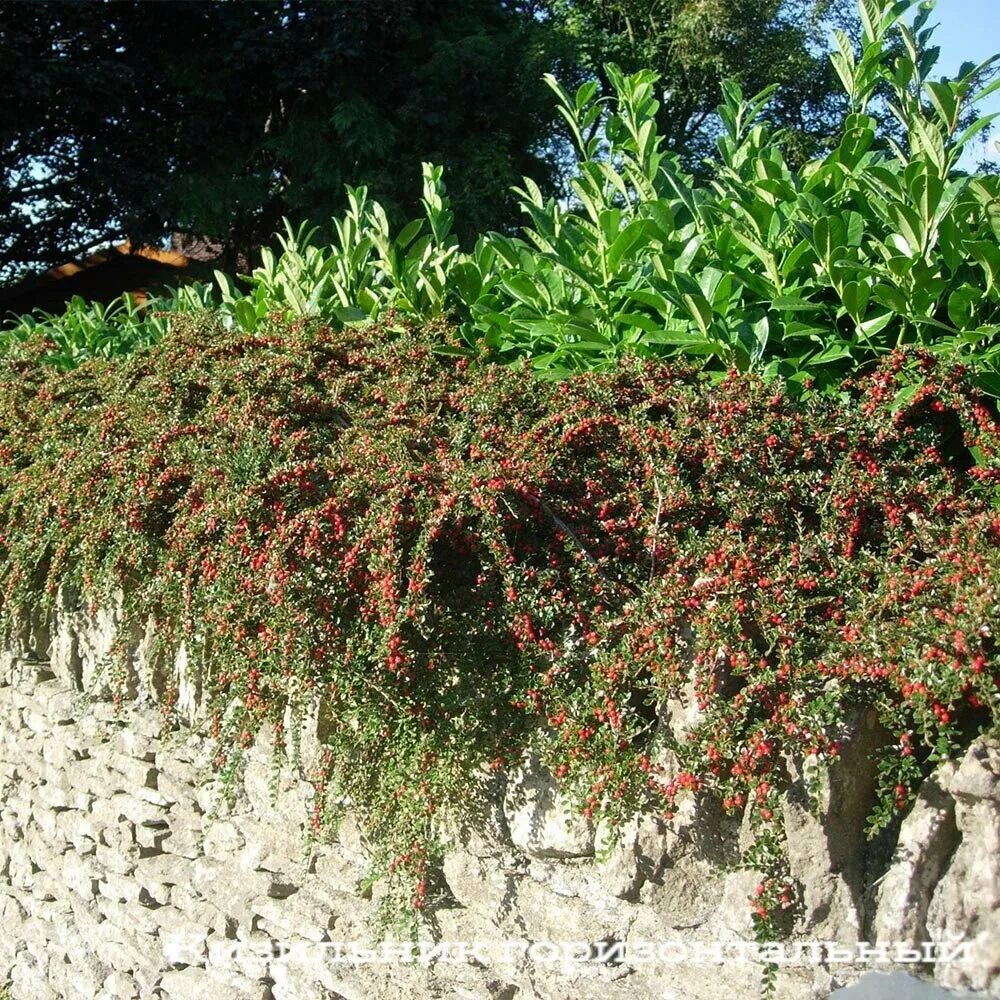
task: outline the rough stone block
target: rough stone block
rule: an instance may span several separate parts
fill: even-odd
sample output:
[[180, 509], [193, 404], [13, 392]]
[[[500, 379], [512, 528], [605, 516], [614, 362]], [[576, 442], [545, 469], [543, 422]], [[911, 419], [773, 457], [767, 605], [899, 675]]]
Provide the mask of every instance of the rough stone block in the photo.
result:
[[[129, 794], [135, 794], [139, 788], [156, 789], [159, 770], [151, 763], [123, 753], [110, 753], [107, 759], [109, 770], [109, 780], [121, 790]], [[123, 736], [118, 736], [115, 740], [121, 740]]]
[[131, 935], [137, 934], [152, 937], [158, 933], [159, 925], [154, 916], [159, 911], [151, 910], [135, 902], [123, 902], [113, 901], [99, 895], [95, 901], [98, 910], [105, 919], [120, 930], [125, 930]]
[[98, 864], [104, 869], [115, 874], [123, 876], [129, 875], [133, 872], [140, 857], [140, 847], [134, 843], [128, 846], [112, 847], [102, 844], [98, 844], [95, 849], [95, 858]]
[[511, 774], [505, 796], [505, 814], [511, 838], [520, 849], [534, 857], [557, 858], [592, 857], [594, 853], [595, 831], [592, 823], [580, 815], [579, 811], [566, 802], [551, 774], [533, 756]]
[[160, 984], [164, 1000], [262, 1000], [265, 988], [258, 983], [236, 976], [217, 976], [206, 970], [192, 967], [185, 969], [168, 972], [163, 977]]
[[204, 831], [203, 851], [208, 857], [231, 858], [245, 845], [245, 839], [239, 828], [233, 822], [217, 821], [206, 825]]
[[179, 804], [183, 810], [199, 814], [204, 812], [198, 799], [196, 786], [177, 779], [172, 774], [165, 772], [160, 772], [157, 779], [157, 789], [167, 800], [174, 804]]
[[329, 931], [335, 926], [336, 917], [327, 905], [302, 893], [299, 893], [286, 899], [280, 900], [269, 897], [255, 899], [250, 905], [259, 918], [258, 926], [276, 938], [288, 941], [299, 939], [317, 942], [327, 940]]
[[112, 972], [104, 979], [101, 992], [97, 994], [97, 1000], [139, 1000], [139, 994], [138, 985], [131, 977], [119, 972]]

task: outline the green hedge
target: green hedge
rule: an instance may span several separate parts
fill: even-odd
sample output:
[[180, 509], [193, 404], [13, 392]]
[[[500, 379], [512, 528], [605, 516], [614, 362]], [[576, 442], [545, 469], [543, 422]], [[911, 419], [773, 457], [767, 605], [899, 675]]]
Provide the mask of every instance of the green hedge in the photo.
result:
[[[758, 840], [747, 860], [770, 873], [756, 911], [765, 930], [793, 892], [783, 869], [778, 809], [786, 752], [835, 758], [844, 721], [861, 705], [875, 708], [892, 737], [880, 763], [881, 794], [872, 827], [888, 823], [928, 766], [998, 720], [1000, 669], [993, 630], [1000, 615], [1000, 426], [960, 370], [921, 353], [895, 353], [874, 373], [845, 383], [838, 394], [799, 400], [751, 375], [733, 372], [716, 383], [690, 368], [645, 360], [552, 384], [515, 367], [478, 366], [433, 352], [449, 331], [332, 330], [313, 324], [272, 324], [253, 336], [224, 330], [209, 315], [182, 320], [150, 353], [120, 362], [91, 361], [66, 374], [40, 363], [42, 344], [0, 368], [0, 596], [7, 625], [69, 582], [97, 606], [124, 589], [127, 623], [154, 615], [164, 641], [204, 658], [222, 771], [234, 778], [243, 746], [318, 695], [326, 701], [330, 751], [315, 823], [338, 794], [350, 794], [380, 849], [376, 867], [418, 908], [433, 897], [434, 815], [474, 807], [485, 768], [510, 766], [529, 748], [539, 753], [589, 814], [616, 822], [640, 806], [671, 812], [677, 795], [715, 794], [727, 810], [751, 809]], [[704, 712], [692, 739], [675, 746], [657, 723], [657, 709], [693, 672]], [[109, 678], [120, 683], [126, 665], [111, 662]], [[664, 769], [671, 750], [681, 770]]]
[[787, 380], [790, 391], [835, 390], [844, 376], [879, 361], [901, 344], [917, 345], [969, 365], [981, 389], [1000, 397], [1000, 177], [959, 170], [960, 157], [991, 120], [976, 117], [976, 102], [1000, 85], [993, 62], [963, 67], [956, 79], [935, 79], [930, 6], [900, 2], [861, 0], [863, 35], [857, 48], [839, 35], [833, 62], [846, 90], [846, 114], [822, 155], [801, 165], [786, 157], [783, 138], [767, 122], [773, 89], [746, 97], [734, 82], [723, 82], [718, 153], [700, 181], [686, 174], [657, 131], [656, 75], [646, 70], [629, 76], [606, 66], [611, 92], [602, 95], [593, 81], [570, 95], [549, 77], [576, 156], [566, 200], [542, 192], [529, 179], [515, 192], [525, 216], [521, 235], [483, 233], [473, 247], [459, 248], [440, 167], [423, 164], [424, 216], [393, 232], [385, 213], [364, 188], [348, 189], [348, 211], [333, 223], [336, 239], [326, 247], [314, 243], [315, 230], [287, 226], [277, 254], [266, 249], [242, 289], [219, 273], [216, 287], [191, 286], [142, 310], [126, 299], [109, 310], [76, 302], [63, 316], [24, 318], [5, 338], [13, 342], [45, 336], [52, 340], [51, 360], [66, 368], [89, 356], [127, 354], [158, 339], [177, 314], [211, 306], [226, 327], [250, 333], [265, 328], [271, 317], [318, 317], [336, 326], [399, 317], [417, 323], [448, 316], [460, 331], [456, 343], [440, 346], [455, 353], [513, 362], [525, 357], [545, 377], [612, 367], [625, 357], [681, 357], [720, 374], [733, 367]]

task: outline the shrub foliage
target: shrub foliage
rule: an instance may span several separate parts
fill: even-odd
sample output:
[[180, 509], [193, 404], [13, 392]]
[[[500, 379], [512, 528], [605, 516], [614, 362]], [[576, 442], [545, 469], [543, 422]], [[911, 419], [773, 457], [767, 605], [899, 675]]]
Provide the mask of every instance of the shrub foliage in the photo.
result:
[[[678, 795], [716, 795], [728, 810], [750, 809], [759, 837], [752, 860], [768, 873], [756, 906], [763, 923], [794, 898], [781, 866], [777, 807], [789, 753], [829, 763], [857, 709], [876, 709], [887, 731], [875, 828], [905, 804], [923, 769], [972, 732], [997, 725], [1000, 673], [993, 630], [1000, 613], [1000, 426], [960, 369], [925, 353], [893, 353], [874, 373], [844, 383], [839, 394], [799, 399], [753, 374], [732, 372], [716, 382], [686, 365], [631, 358], [615, 369], [547, 383], [523, 367], [481, 366], [434, 351], [454, 333], [273, 323], [251, 336], [205, 317], [177, 319], [173, 332], [147, 353], [121, 362], [90, 361], [65, 374], [38, 362], [43, 342], [3, 364], [0, 380], [0, 590], [6, 624], [69, 585], [97, 606], [125, 593], [125, 629], [153, 617], [166, 646], [203, 662], [222, 768], [232, 772], [255, 733], [322, 699], [328, 752], [317, 811], [349, 795], [374, 834], [378, 867], [418, 908], [431, 897], [437, 814], [470, 809], [487, 774], [535, 750], [591, 815], [616, 822], [641, 805], [671, 812]], [[662, 723], [662, 706], [693, 678], [701, 713], [689, 738], [678, 741]], [[111, 662], [108, 676], [124, 684], [125, 664]]]
[[[89, 354], [124, 354], [160, 336], [172, 313], [213, 306], [229, 327], [255, 333], [276, 311], [285, 317], [315, 316], [337, 326], [395, 315], [422, 322], [448, 316], [459, 326], [464, 353], [515, 361], [525, 357], [545, 376], [613, 367], [622, 356], [679, 356], [721, 373], [732, 367], [783, 377], [799, 392], [804, 384], [834, 389], [847, 373], [876, 362], [902, 344], [919, 345], [972, 366], [981, 388], [1000, 396], [1000, 177], [958, 170], [962, 150], [991, 123], [975, 116], [976, 102], [1000, 84], [984, 84], [996, 61], [964, 66], [956, 79], [933, 79], [935, 60], [927, 3], [908, 25], [905, 16], [915, 3], [860, 0], [862, 37], [857, 48], [840, 32], [832, 62], [846, 92], [848, 110], [827, 149], [802, 165], [786, 155], [786, 137], [767, 123], [776, 88], [746, 97], [734, 82], [724, 83], [717, 154], [700, 180], [687, 175], [659, 133], [655, 74], [605, 68], [612, 92], [602, 95], [594, 81], [569, 94], [548, 76], [577, 155], [568, 199], [547, 198], [529, 178], [515, 192], [526, 222], [521, 235], [483, 233], [466, 252], [459, 245], [440, 167], [423, 164], [423, 216], [394, 232], [385, 212], [364, 187], [348, 189], [349, 211], [334, 223], [337, 239], [327, 247], [313, 244], [313, 230], [288, 226], [278, 255], [267, 250], [242, 289], [220, 273], [216, 287], [190, 287], [140, 313], [124, 306], [110, 315], [75, 305], [66, 316], [24, 319], [7, 338], [16, 341], [42, 332], [54, 341], [53, 359], [67, 367]], [[895, 139], [882, 133], [872, 112], [887, 98], [899, 131]]]

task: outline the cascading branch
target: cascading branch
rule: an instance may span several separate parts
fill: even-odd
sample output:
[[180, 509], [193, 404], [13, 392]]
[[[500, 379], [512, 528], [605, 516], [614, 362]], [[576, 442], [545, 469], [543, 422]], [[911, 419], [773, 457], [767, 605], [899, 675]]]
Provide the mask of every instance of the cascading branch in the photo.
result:
[[[191, 316], [149, 352], [121, 362], [91, 361], [65, 374], [41, 363], [44, 343], [0, 366], [0, 600], [7, 629], [69, 584], [97, 607], [125, 592], [125, 627], [153, 616], [164, 643], [204, 657], [220, 769], [235, 774], [244, 745], [317, 697], [324, 703], [328, 771], [315, 777], [328, 805], [349, 794], [379, 847], [374, 873], [390, 876], [396, 898], [419, 909], [433, 901], [436, 817], [474, 809], [485, 769], [508, 767], [527, 749], [537, 752], [591, 817], [619, 821], [641, 807], [671, 813], [680, 795], [713, 794], [727, 810], [749, 810], [758, 839], [748, 861], [766, 872], [754, 909], [766, 932], [795, 898], [782, 866], [780, 808], [788, 754], [824, 763], [837, 756], [844, 723], [860, 708], [875, 709], [887, 731], [873, 829], [905, 807], [920, 776], [976, 733], [998, 728], [1000, 670], [994, 630], [1000, 611], [1000, 431], [994, 410], [970, 386], [967, 372], [924, 351], [892, 353], [873, 373], [844, 382], [838, 394], [797, 399], [778, 385], [735, 369], [718, 381], [684, 365], [630, 358], [611, 371], [543, 382], [524, 367], [480, 366], [434, 351], [454, 330], [347, 329], [272, 321], [251, 335]], [[661, 724], [660, 706], [693, 678], [702, 711], [690, 738], [679, 742]]]

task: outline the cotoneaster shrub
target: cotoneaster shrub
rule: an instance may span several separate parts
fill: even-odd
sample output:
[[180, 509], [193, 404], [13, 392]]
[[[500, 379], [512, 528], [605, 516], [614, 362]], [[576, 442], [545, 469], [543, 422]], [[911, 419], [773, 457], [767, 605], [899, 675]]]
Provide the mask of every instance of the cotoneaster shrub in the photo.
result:
[[[165, 645], [204, 659], [221, 770], [235, 776], [243, 748], [266, 726], [280, 734], [286, 711], [322, 698], [328, 751], [315, 822], [347, 794], [378, 845], [374, 875], [389, 876], [393, 899], [418, 909], [434, 901], [438, 818], [473, 810], [486, 776], [534, 749], [590, 814], [616, 823], [640, 807], [672, 812], [679, 795], [714, 794], [728, 811], [750, 810], [758, 841], [747, 860], [766, 872], [754, 905], [764, 933], [795, 897], [782, 862], [778, 802], [789, 752], [829, 763], [858, 708], [874, 707], [888, 732], [874, 829], [905, 807], [922, 772], [974, 733], [997, 726], [1000, 674], [994, 631], [1000, 610], [1000, 432], [994, 411], [969, 387], [964, 372], [923, 353], [895, 353], [874, 373], [845, 383], [839, 395], [797, 400], [754, 376], [733, 372], [717, 383], [682, 365], [627, 360], [615, 371], [542, 383], [525, 370], [441, 357], [429, 346], [449, 331], [345, 330], [273, 323], [254, 336], [225, 330], [208, 314], [182, 321], [149, 353], [124, 362], [91, 361], [66, 374], [38, 362], [45, 344], [28, 345], [0, 371], [0, 592], [7, 625], [67, 584], [96, 606], [125, 594], [126, 627], [153, 615]], [[660, 708], [693, 674], [703, 714], [689, 739], [674, 744], [658, 721]]]

